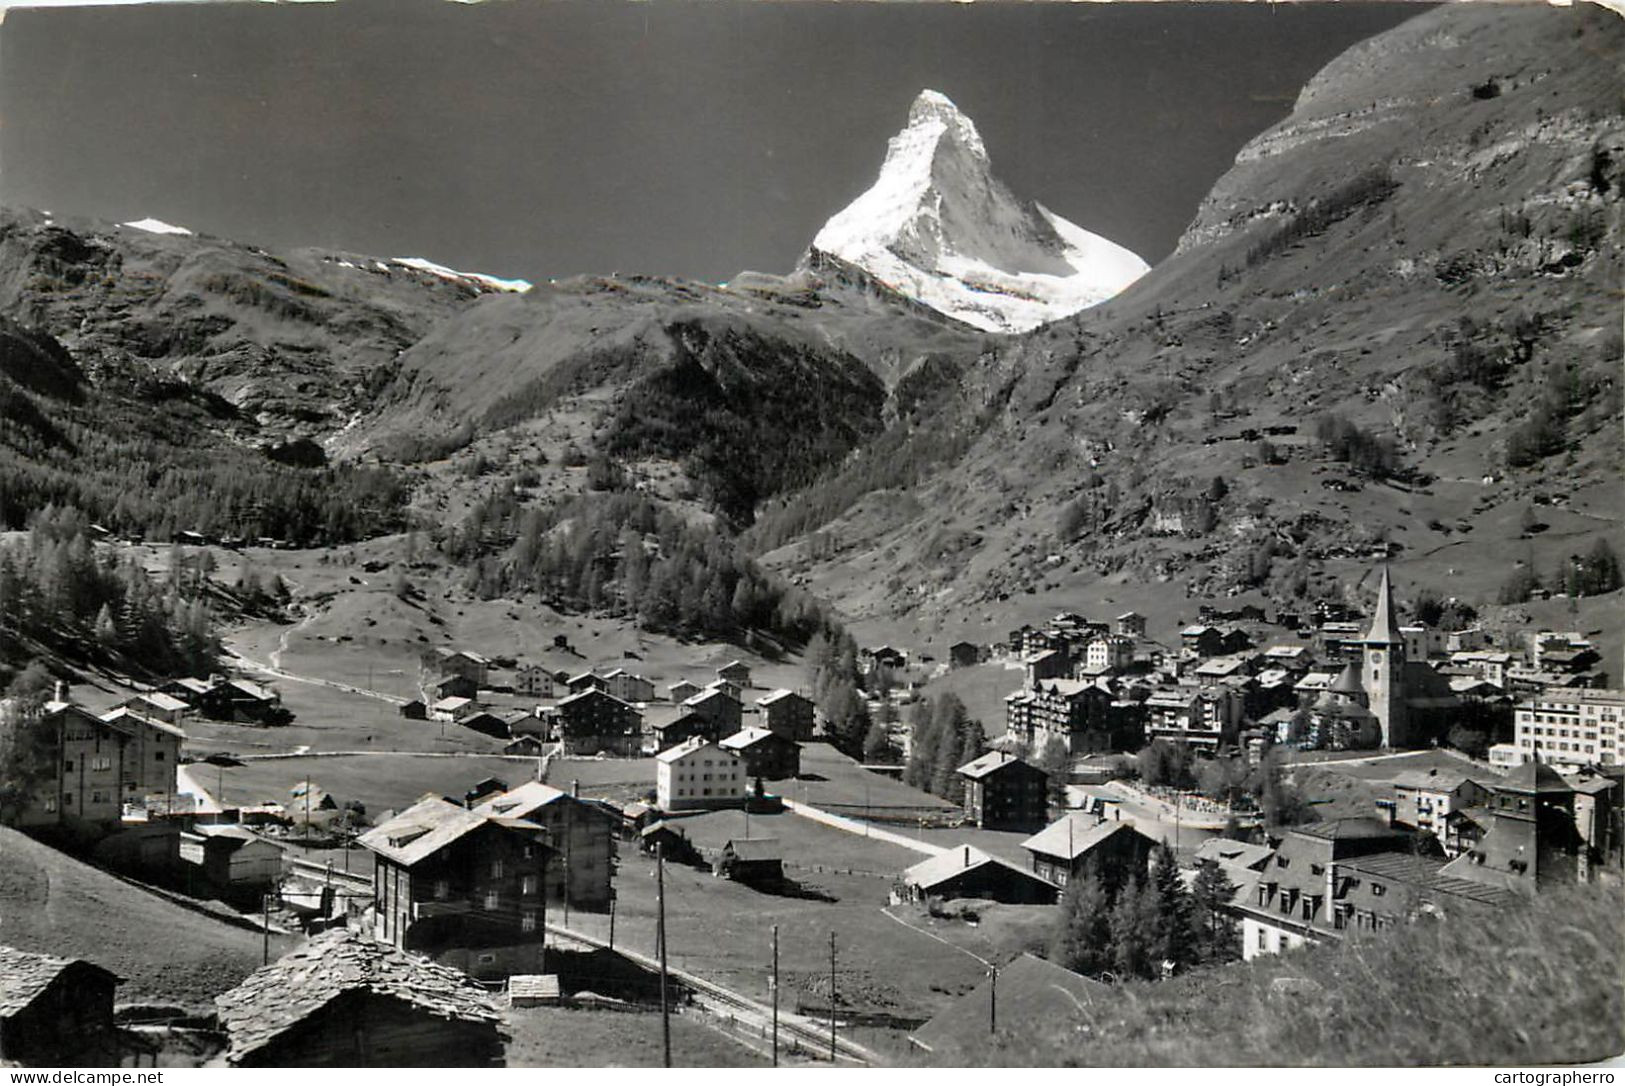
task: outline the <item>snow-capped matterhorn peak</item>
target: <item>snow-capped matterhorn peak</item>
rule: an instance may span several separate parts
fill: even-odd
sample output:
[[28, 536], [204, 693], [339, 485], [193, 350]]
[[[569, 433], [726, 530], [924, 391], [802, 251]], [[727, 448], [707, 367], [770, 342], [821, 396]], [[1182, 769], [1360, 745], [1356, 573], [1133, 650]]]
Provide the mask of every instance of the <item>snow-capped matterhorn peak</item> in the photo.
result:
[[991, 172], [988, 154], [974, 123], [940, 92], [924, 89], [913, 102], [906, 126], [889, 141], [885, 162], [874, 185], [826, 223], [811, 248], [857, 266], [886, 285], [958, 320], [992, 332], [1021, 332], [1099, 303], [1115, 295], [1149, 269], [1133, 252], [1083, 229], [1031, 201], [1018, 200]]

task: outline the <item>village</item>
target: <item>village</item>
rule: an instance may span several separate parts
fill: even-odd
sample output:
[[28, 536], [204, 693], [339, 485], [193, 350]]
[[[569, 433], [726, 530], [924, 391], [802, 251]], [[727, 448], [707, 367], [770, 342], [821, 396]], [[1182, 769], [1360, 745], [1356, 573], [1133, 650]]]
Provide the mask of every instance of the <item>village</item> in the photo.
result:
[[[647, 1062], [869, 1065], [970, 1060], [1004, 1023], [998, 1003], [1038, 1017], [1113, 1000], [1113, 986], [1224, 968], [1404, 925], [1419, 914], [1492, 915], [1550, 891], [1620, 880], [1623, 691], [1611, 687], [1601, 652], [1582, 632], [1537, 629], [1515, 644], [1473, 625], [1431, 626], [1402, 616], [1386, 568], [1373, 569], [1369, 609], [1328, 605], [1301, 612], [1201, 605], [1197, 623], [1161, 628], [1132, 610], [1104, 620], [1066, 611], [986, 645], [962, 639], [943, 650], [874, 645], [857, 650], [865, 712], [877, 725], [860, 752], [833, 733], [807, 665], [710, 646], [690, 657], [596, 656], [579, 633], [538, 631], [526, 656], [500, 656], [453, 643], [420, 646], [392, 689], [299, 675], [285, 653], [256, 664], [240, 640], [235, 673], [180, 679], [116, 696], [58, 685], [31, 707], [54, 741], [51, 772], [24, 804], [5, 847], [41, 866], [79, 864], [237, 941], [239, 968], [161, 1000], [128, 946], [100, 957], [75, 943], [0, 947], [0, 1058], [23, 1065], [227, 1066], [474, 1065], [589, 1061], [591, 1055], [555, 1048], [563, 1034], [638, 1045]], [[1115, 918], [1132, 904], [1162, 935], [1133, 945]], [[353, 728], [365, 702], [364, 732], [312, 753], [312, 728]], [[312, 721], [307, 698], [342, 698], [352, 720]], [[965, 702], [1003, 710], [974, 720]]]

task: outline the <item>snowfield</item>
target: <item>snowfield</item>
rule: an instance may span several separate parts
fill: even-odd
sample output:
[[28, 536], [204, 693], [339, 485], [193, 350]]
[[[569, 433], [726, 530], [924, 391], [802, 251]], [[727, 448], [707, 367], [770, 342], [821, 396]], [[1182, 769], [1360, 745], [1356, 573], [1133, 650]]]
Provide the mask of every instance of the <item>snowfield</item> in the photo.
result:
[[1134, 253], [1080, 227], [1034, 202], [1019, 200], [992, 175], [988, 153], [973, 123], [942, 94], [926, 89], [914, 100], [906, 127], [889, 141], [886, 159], [875, 184], [834, 217], [818, 233], [812, 247], [860, 267], [884, 283], [948, 315], [989, 332], [1021, 332], [1107, 300], [1145, 273], [1149, 266]]

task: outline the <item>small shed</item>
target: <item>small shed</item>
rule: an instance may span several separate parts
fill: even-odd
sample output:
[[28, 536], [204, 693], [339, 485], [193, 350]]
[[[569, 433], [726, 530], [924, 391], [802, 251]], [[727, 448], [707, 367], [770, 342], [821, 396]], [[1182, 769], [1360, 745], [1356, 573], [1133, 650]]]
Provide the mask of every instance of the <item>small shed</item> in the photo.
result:
[[483, 988], [461, 972], [348, 929], [332, 929], [254, 974], [215, 1000], [219, 1021], [227, 1037], [226, 1063], [236, 1067], [492, 1067], [504, 1065], [505, 1030], [501, 1011]]
[[426, 720], [428, 716], [428, 707], [422, 699], [411, 699], [399, 707], [399, 713], [404, 718], [414, 720]]
[[83, 960], [66, 959], [0, 946], [0, 1060], [39, 1065], [78, 1065], [91, 1049], [99, 1048], [114, 1038], [113, 1000], [115, 988], [122, 980], [105, 968]]
[[714, 874], [752, 886], [776, 886], [783, 882], [782, 849], [779, 841], [774, 838], [730, 839], [724, 846], [713, 868]]

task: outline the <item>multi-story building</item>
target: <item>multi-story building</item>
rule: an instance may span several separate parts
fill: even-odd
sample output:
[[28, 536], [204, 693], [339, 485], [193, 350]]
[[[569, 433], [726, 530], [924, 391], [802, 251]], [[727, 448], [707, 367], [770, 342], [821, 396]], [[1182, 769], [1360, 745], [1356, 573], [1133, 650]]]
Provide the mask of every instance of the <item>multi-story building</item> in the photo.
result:
[[1163, 739], [1212, 750], [1233, 741], [1244, 705], [1245, 696], [1221, 686], [1201, 687], [1183, 685], [1155, 690], [1145, 701], [1145, 736], [1147, 740]]
[[1134, 643], [1131, 638], [1118, 635], [1107, 635], [1091, 640], [1085, 648], [1084, 667], [1086, 671], [1096, 674], [1109, 673], [1128, 667], [1134, 660]]
[[643, 677], [617, 667], [603, 674], [607, 692], [623, 701], [634, 704], [643, 703], [653, 700], [655, 691], [653, 683]]
[[127, 804], [173, 804], [179, 749], [186, 735], [179, 727], [122, 708], [101, 716], [60, 697], [43, 705], [41, 724], [52, 737], [54, 748], [53, 771], [19, 815], [19, 825], [32, 826], [78, 822], [102, 825], [120, 822]]
[[684, 708], [713, 722], [717, 729], [717, 734], [724, 737], [738, 731], [742, 722], [742, 707], [738, 699], [722, 689], [706, 689], [682, 702]]
[[563, 905], [568, 893], [568, 904], [574, 908], [605, 909], [613, 896], [612, 882], [616, 861], [616, 836], [619, 820], [605, 808], [539, 782], [527, 782], [519, 787], [487, 798], [472, 809], [480, 816], [519, 819], [545, 828], [547, 843], [554, 854], [544, 873], [545, 897], [550, 904]]
[[1492, 791], [1465, 773], [1435, 769], [1404, 772], [1396, 775], [1391, 782], [1395, 792], [1394, 819], [1396, 824], [1421, 830], [1436, 836], [1447, 856], [1454, 856], [1460, 846], [1452, 828], [1451, 815], [1485, 805]]
[[752, 727], [743, 729], [721, 740], [719, 745], [722, 749], [734, 752], [740, 757], [746, 777], [776, 780], [797, 777], [800, 767], [800, 745], [778, 733], [764, 728]]
[[656, 755], [657, 775], [657, 806], [664, 811], [698, 810], [738, 806], [744, 798], [746, 783], [744, 764], [738, 755], [702, 738], [697, 737]]
[[374, 854], [374, 937], [460, 969], [481, 980], [545, 972], [543, 958], [546, 906], [545, 875], [553, 856], [544, 827], [515, 818], [482, 815], [435, 795], [429, 795], [359, 838], [359, 843]]
[[553, 672], [538, 664], [527, 664], [518, 668], [515, 673], [514, 688], [517, 693], [525, 696], [552, 699], [555, 695], [556, 677]]
[[814, 728], [814, 706], [811, 700], [788, 689], [779, 689], [756, 700], [761, 725], [787, 739], [797, 742], [805, 742], [811, 740]]
[[988, 829], [1032, 830], [1043, 826], [1047, 820], [1048, 807], [1047, 790], [1048, 777], [1045, 772], [1006, 752], [992, 751], [958, 768], [958, 773], [964, 782], [964, 805], [966, 817], [977, 826]]
[[1625, 717], [1625, 689], [1547, 689], [1517, 704], [1514, 715], [1514, 743], [1521, 762], [1537, 758], [1557, 766], [1578, 767], [1591, 764], [1604, 766], [1625, 764], [1625, 748], [1621, 748], [1622, 721]]
[[1340, 819], [1291, 828], [1244, 895], [1238, 895], [1231, 909], [1242, 920], [1243, 956], [1246, 960], [1303, 945], [1341, 940], [1350, 931], [1381, 931], [1403, 922], [1419, 911], [1441, 911], [1448, 916], [1458, 910], [1506, 908], [1519, 900], [1517, 893], [1448, 875], [1444, 861], [1414, 854], [1409, 835], [1370, 819]]
[[587, 754], [606, 753], [622, 755], [633, 755], [639, 752], [642, 742], [642, 716], [635, 707], [601, 689], [589, 688], [558, 701], [553, 711], [559, 741], [564, 754]]

